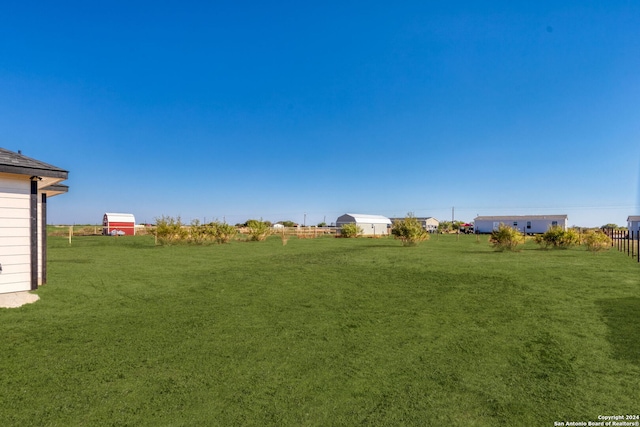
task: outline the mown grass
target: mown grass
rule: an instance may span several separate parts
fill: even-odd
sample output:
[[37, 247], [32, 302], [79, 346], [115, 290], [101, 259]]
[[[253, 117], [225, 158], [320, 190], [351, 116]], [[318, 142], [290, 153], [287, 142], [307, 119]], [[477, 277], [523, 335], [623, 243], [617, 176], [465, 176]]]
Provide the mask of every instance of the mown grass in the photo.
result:
[[37, 290], [42, 300], [18, 309], [0, 309], [0, 426], [195, 426], [350, 426], [354, 425], [543, 426], [559, 421], [597, 420], [597, 415], [638, 413], [640, 387], [640, 266], [619, 252], [593, 254], [579, 248], [560, 251], [541, 250], [529, 242], [517, 253], [494, 253], [484, 236], [479, 244], [473, 236], [440, 236], [413, 248], [390, 239], [291, 239], [285, 247], [277, 236], [262, 242], [235, 242], [229, 245], [153, 247], [153, 237], [90, 237], [49, 239], [49, 284]]

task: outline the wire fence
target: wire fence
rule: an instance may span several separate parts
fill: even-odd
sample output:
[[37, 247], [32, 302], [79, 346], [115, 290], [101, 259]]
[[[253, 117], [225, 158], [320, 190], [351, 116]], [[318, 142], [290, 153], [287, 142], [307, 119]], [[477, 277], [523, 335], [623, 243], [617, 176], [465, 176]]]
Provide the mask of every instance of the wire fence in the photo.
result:
[[605, 233], [610, 237], [612, 247], [616, 247], [618, 251], [625, 253], [633, 259], [640, 263], [640, 230], [635, 231], [633, 230], [609, 229], [604, 229]]

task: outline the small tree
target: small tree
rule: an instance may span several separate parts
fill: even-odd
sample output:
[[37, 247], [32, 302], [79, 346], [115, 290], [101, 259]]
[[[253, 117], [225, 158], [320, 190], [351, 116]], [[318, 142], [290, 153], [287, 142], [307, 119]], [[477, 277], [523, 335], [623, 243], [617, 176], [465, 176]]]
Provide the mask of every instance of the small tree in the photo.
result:
[[189, 233], [183, 226], [180, 217], [175, 218], [168, 216], [163, 216], [156, 219], [156, 231], [157, 241], [162, 245], [168, 245], [182, 242], [186, 239]]
[[612, 223], [608, 223], [600, 227], [602, 230], [609, 229], [613, 229], [615, 230], [619, 228], [620, 227], [616, 224]]
[[535, 242], [547, 248], [551, 247], [554, 248], [566, 249], [579, 243], [580, 239], [578, 234], [574, 229], [565, 230], [561, 227], [555, 226], [550, 228], [544, 233], [535, 237]]
[[217, 221], [210, 224], [211, 228], [212, 236], [216, 242], [221, 244], [230, 242], [237, 234], [237, 228], [229, 224], [223, 223]]
[[524, 236], [517, 230], [502, 223], [500, 223], [498, 229], [493, 231], [489, 240], [493, 247], [500, 251], [506, 251], [504, 250], [514, 251], [518, 245], [524, 241]]
[[191, 223], [189, 229], [188, 227], [187, 239], [189, 243], [198, 244], [203, 244], [208, 239], [209, 235], [207, 231], [208, 227], [206, 224], [201, 224], [198, 219], [194, 219]]
[[349, 223], [347, 224], [343, 224], [341, 228], [341, 233], [339, 234], [343, 237], [348, 238], [355, 238], [362, 234], [363, 230], [361, 227], [360, 227], [355, 223]]
[[401, 240], [403, 246], [415, 246], [421, 241], [429, 239], [429, 235], [424, 229], [413, 213], [408, 213], [404, 219], [395, 221], [392, 226], [391, 232], [394, 237]]
[[438, 232], [443, 233], [448, 233], [452, 228], [452, 222], [448, 221], [441, 221], [438, 225]]
[[251, 240], [256, 241], [264, 241], [272, 232], [271, 228], [271, 224], [261, 220], [252, 220], [247, 221], [246, 225], [248, 229]]
[[588, 230], [583, 237], [583, 241], [588, 251], [595, 252], [599, 252], [604, 250], [608, 250], [611, 246], [611, 239], [604, 233], [600, 231]]

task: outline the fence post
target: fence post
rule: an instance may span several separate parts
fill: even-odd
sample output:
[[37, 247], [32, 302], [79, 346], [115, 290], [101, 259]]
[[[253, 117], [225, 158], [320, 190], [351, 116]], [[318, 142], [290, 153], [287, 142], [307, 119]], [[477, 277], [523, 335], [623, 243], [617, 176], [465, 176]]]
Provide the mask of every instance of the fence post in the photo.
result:
[[69, 241], [69, 245], [71, 245], [73, 232], [73, 226], [69, 226], [69, 233], [68, 237]]

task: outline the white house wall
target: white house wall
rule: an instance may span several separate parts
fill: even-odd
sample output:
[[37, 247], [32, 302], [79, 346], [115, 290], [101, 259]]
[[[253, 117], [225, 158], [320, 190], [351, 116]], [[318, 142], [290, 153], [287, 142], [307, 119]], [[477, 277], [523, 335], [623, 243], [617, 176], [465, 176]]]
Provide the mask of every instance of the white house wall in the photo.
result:
[[437, 219], [433, 218], [427, 218], [425, 221], [425, 226], [424, 228], [429, 231], [435, 231], [437, 230], [439, 225], [439, 221]]
[[0, 264], [2, 268], [0, 275], [0, 293], [30, 290], [31, 285], [30, 248], [30, 181], [26, 179], [19, 179], [12, 176], [0, 175]]

